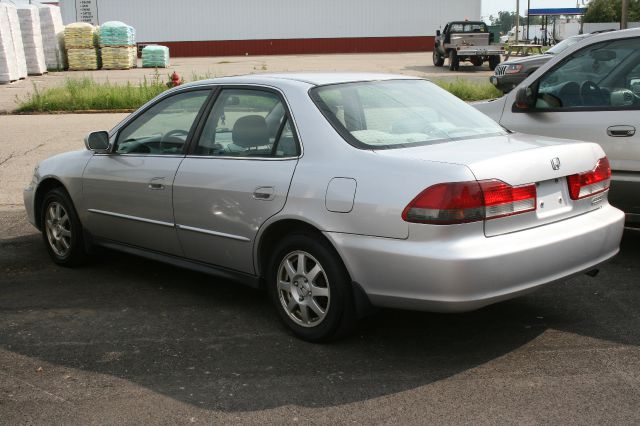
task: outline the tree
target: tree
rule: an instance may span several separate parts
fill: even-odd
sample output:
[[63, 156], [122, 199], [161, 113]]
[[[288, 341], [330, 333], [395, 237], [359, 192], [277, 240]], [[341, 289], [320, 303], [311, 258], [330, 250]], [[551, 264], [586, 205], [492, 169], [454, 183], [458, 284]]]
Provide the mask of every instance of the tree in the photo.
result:
[[[584, 22], [588, 23], [593, 22], [620, 22], [621, 18], [621, 0], [592, 0], [589, 4], [586, 12], [584, 16]], [[629, 0], [628, 15], [628, 22], [640, 21], [640, 0]]]
[[[514, 12], [500, 11], [502, 12], [498, 12], [498, 16], [496, 17], [492, 15], [488, 17], [492, 25], [496, 25], [500, 27], [499, 31], [505, 34], [509, 31], [515, 26], [516, 20], [516, 13]], [[537, 16], [532, 16], [530, 19], [530, 25], [541, 25], [541, 17]], [[527, 22], [526, 17], [520, 16], [520, 26], [526, 26]]]
[[[516, 12], [499, 11], [497, 18], [492, 15], [489, 18], [492, 24], [500, 27], [499, 29], [501, 33], [505, 34], [509, 31], [515, 26], [516, 18]], [[525, 22], [523, 17], [521, 15], [520, 20], [521, 26], [524, 21]]]

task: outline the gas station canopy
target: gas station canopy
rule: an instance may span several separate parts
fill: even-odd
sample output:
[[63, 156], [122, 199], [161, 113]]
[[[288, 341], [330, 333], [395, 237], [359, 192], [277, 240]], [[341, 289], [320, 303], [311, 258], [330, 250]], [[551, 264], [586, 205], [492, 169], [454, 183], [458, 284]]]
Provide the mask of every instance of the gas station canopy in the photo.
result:
[[570, 15], [584, 15], [587, 8], [544, 8], [542, 9], [528, 9], [528, 16], [547, 16]]

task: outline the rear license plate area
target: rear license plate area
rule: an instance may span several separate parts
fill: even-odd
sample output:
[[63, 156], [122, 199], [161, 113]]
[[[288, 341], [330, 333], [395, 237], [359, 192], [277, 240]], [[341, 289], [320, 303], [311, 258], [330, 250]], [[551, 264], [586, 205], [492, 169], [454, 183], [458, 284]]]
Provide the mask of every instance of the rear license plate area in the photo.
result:
[[565, 178], [557, 178], [536, 183], [537, 201], [537, 214], [539, 218], [543, 218], [564, 213], [572, 209], [571, 207]]

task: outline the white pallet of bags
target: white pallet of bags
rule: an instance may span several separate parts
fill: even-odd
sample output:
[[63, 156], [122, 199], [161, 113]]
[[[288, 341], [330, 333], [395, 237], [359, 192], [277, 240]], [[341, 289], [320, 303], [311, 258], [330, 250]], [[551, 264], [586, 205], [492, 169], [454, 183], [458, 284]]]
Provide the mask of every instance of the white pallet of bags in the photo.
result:
[[67, 64], [64, 42], [64, 26], [61, 15], [60, 8], [56, 6], [48, 5], [39, 5], [40, 22], [46, 65], [48, 70], [61, 70], [66, 68]]
[[9, 5], [5, 3], [0, 3], [0, 83], [8, 83], [19, 79], [19, 74], [12, 37], [8, 13], [6, 9]]
[[8, 14], [10, 28], [16, 59], [19, 77], [21, 79], [27, 77], [27, 68], [21, 32], [17, 10], [15, 6], [9, 4], [6, 10]]
[[29, 75], [41, 75], [47, 72], [42, 39], [40, 24], [39, 12], [37, 6], [27, 5], [17, 7], [27, 67], [27, 71]]

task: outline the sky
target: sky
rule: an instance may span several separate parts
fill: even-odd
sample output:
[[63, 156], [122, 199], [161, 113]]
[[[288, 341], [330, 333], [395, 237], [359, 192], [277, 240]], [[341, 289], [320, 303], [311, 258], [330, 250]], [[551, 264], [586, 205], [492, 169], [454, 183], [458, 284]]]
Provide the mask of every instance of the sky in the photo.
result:
[[[500, 11], [516, 11], [516, 0], [481, 0], [481, 14], [483, 18], [487, 17], [492, 14], [495, 16]], [[576, 0], [529, 0], [532, 9], [536, 8], [567, 7], [576, 7]], [[525, 15], [524, 11], [527, 9], [527, 0], [520, 0], [521, 17]], [[581, 8], [582, 6], [583, 0], [578, 0]]]

